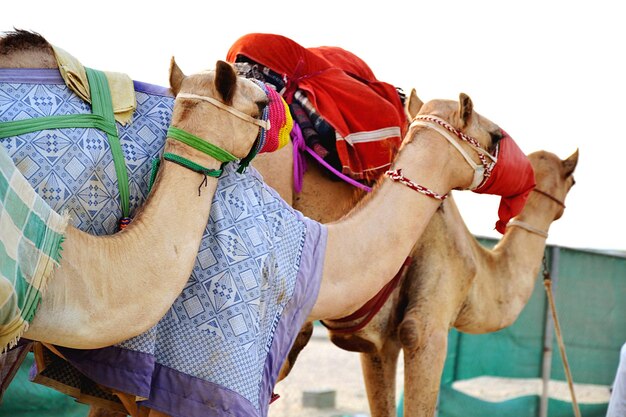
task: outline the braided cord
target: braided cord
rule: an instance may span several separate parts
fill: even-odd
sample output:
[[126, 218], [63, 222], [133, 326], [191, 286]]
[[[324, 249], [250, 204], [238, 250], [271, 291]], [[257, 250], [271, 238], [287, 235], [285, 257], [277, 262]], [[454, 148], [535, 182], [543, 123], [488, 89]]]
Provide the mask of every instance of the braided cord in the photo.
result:
[[[474, 138], [457, 129], [443, 120], [429, 115], [419, 115], [414, 118], [420, 120], [426, 120], [437, 124], [454, 134], [461, 139], [467, 142], [478, 149], [483, 149], [479, 142]], [[494, 166], [483, 153], [477, 152], [479, 158], [485, 169], [483, 177], [483, 181], [479, 186], [479, 187], [491, 176]]]
[[447, 198], [448, 194], [442, 195], [423, 186], [415, 183], [411, 180], [407, 178], [402, 175], [402, 169], [390, 171], [385, 171], [385, 175], [395, 182], [399, 182], [416, 191], [427, 196], [438, 200], [443, 201]]
[[205, 175], [202, 181], [198, 187], [198, 196], [202, 195], [201, 194], [201, 189], [204, 184], [205, 188], [208, 184], [208, 177], [219, 178], [224, 170], [220, 169], [212, 169], [206, 168], [188, 159], [175, 154], [169, 153], [164, 153], [163, 159], [174, 163], [186, 168], [190, 170]]

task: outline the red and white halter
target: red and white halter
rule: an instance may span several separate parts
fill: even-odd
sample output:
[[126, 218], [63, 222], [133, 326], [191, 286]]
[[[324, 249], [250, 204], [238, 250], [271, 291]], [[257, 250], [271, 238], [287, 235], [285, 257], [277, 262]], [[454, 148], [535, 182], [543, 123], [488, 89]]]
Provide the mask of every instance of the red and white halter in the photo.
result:
[[[474, 169], [474, 175], [472, 183], [469, 188], [471, 190], [478, 188], [488, 179], [497, 161], [497, 157], [492, 155], [482, 147], [476, 139], [464, 133], [452, 126], [444, 120], [432, 115], [417, 115], [409, 127], [423, 126], [434, 130], [442, 136], [452, 145], [458, 150], [467, 162]], [[441, 195], [421, 185], [415, 183], [402, 175], [402, 169], [385, 171], [385, 175], [394, 181], [399, 182], [418, 192], [433, 198], [443, 201], [449, 194]], [[456, 138], [469, 143], [477, 152], [482, 165], [476, 164], [461, 145], [458, 142]], [[456, 137], [455, 139], [450, 133], [453, 133]]]

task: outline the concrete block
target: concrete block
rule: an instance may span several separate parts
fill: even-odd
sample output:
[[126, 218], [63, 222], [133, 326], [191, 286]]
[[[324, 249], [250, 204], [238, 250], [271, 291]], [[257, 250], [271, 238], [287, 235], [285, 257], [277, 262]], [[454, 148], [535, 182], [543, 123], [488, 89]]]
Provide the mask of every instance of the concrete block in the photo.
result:
[[336, 394], [336, 390], [317, 390], [313, 391], [303, 391], [302, 402], [303, 407], [308, 407], [322, 409], [327, 409], [335, 407]]

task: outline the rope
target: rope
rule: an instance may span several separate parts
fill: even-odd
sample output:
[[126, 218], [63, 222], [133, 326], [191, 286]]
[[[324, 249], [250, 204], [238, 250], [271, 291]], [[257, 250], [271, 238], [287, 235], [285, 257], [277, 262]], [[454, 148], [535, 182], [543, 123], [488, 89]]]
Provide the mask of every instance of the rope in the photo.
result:
[[[198, 196], [201, 196], [201, 188], [204, 184], [205, 188], [208, 184], [208, 177], [219, 178], [224, 171], [221, 169], [212, 169], [206, 168], [190, 160], [178, 155], [171, 153], [164, 153], [163, 159], [174, 163], [204, 176], [204, 178], [198, 187]], [[160, 164], [160, 160], [156, 159], [152, 161], [152, 168], [149, 186], [148, 190], [151, 190], [155, 180]]]
[[402, 175], [402, 168], [397, 170], [389, 171], [385, 171], [385, 175], [395, 182], [399, 182], [405, 185], [413, 190], [423, 194], [429, 197], [442, 201], [447, 198], [448, 194], [442, 195], [423, 186], [415, 183], [409, 179]]
[[548, 193], [544, 191], [535, 188], [531, 191], [533, 191], [545, 196], [553, 201], [559, 205], [563, 208], [566, 208], [565, 204], [560, 200]]
[[507, 227], [519, 227], [526, 230], [527, 231], [535, 234], [540, 236], [544, 238], [548, 238], [548, 233], [544, 231], [534, 227], [527, 223], [514, 219], [513, 219], [508, 222]]
[[[490, 175], [495, 165], [496, 159], [484, 149], [482, 147], [478, 141], [474, 138], [457, 129], [443, 120], [431, 115], [419, 115], [414, 118], [414, 122], [417, 120], [426, 120], [437, 124], [454, 134], [462, 140], [466, 141], [478, 150], [477, 154], [485, 169], [483, 184]], [[493, 161], [493, 164], [487, 160], [487, 157]]]
[[0, 123], [0, 139], [34, 132], [49, 129], [76, 128], [95, 128], [110, 134], [116, 134], [116, 125], [99, 115], [89, 114], [72, 114], [70, 115], [63, 115], [39, 117], [34, 119], [27, 119], [5, 122]]
[[581, 417], [581, 415], [575, 395], [572, 377], [565, 350], [565, 346], [563, 342], [561, 330], [557, 315], [556, 309], [553, 297], [552, 291], [550, 274], [546, 267], [546, 260], [544, 255], [543, 263], [544, 261], [544, 287], [545, 287], [554, 323], [555, 331], [564, 368], [572, 401], [572, 406], [575, 417]]

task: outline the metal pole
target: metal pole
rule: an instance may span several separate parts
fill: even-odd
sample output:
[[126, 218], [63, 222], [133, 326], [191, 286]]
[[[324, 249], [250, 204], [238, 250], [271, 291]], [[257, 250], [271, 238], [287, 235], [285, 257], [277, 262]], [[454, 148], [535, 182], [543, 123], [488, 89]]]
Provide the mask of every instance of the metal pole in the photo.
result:
[[[554, 323], [551, 312], [548, 299], [546, 297], [545, 308], [545, 320], [543, 344], [542, 367], [542, 394], [540, 400], [539, 417], [548, 417], [549, 388], [548, 387], [551, 375], [551, 368], [553, 347]], [[559, 266], [560, 248], [553, 245], [550, 249], [550, 273], [552, 280], [552, 292], [556, 286], [558, 280]]]

